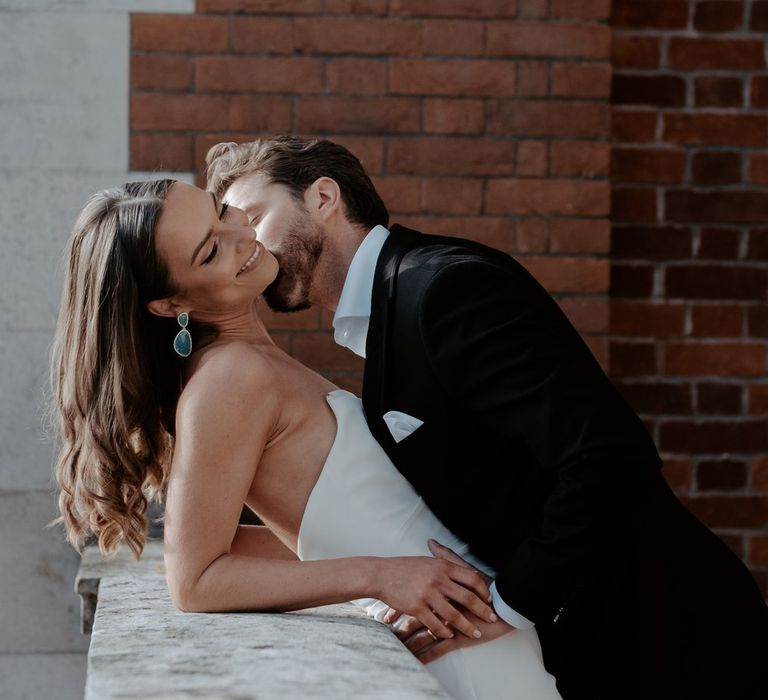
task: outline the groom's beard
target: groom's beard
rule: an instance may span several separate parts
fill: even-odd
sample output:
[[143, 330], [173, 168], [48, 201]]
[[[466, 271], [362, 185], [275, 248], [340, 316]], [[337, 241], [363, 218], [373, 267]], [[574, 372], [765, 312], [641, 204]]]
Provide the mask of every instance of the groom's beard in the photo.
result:
[[279, 269], [276, 279], [265, 289], [263, 295], [268, 305], [273, 311], [282, 312], [298, 311], [311, 307], [310, 292], [312, 279], [323, 249], [324, 233], [322, 227], [315, 223], [307, 213], [298, 212], [289, 227], [279, 247], [271, 251], [278, 261]]

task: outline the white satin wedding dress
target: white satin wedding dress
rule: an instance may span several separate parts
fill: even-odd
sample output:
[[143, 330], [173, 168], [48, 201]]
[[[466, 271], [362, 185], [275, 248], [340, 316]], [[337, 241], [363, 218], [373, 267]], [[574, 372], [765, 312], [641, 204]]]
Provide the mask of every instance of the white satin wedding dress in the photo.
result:
[[[303, 517], [298, 538], [298, 555], [302, 561], [352, 556], [431, 556], [426, 541], [433, 538], [450, 547], [472, 564], [492, 576], [494, 572], [485, 564], [471, 555], [467, 546], [456, 537], [436, 518], [406, 479], [399, 473], [369, 431], [364, 416], [361, 401], [349, 392], [337, 390], [327, 394], [327, 400], [336, 417], [337, 433], [322, 472], [310, 495]], [[454, 651], [427, 665], [428, 669], [455, 698], [462, 700], [559, 700], [554, 678], [544, 668], [536, 629], [524, 631], [517, 629], [493, 641]], [[386, 607], [380, 600], [358, 601], [374, 616], [380, 619]]]

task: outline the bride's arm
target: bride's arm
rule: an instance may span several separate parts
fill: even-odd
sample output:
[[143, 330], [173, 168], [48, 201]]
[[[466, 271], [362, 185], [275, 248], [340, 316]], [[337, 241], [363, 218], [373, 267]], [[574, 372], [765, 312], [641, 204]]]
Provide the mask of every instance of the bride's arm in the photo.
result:
[[187, 611], [290, 610], [341, 602], [371, 596], [419, 618], [439, 636], [453, 636], [444, 621], [471, 637], [476, 628], [452, 605], [452, 600], [489, 619], [488, 589], [477, 574], [445, 561], [424, 557], [360, 557], [304, 562], [246, 554], [236, 545], [239, 515], [268, 439], [276, 433], [281, 395], [270, 368], [250, 350], [232, 347], [209, 359], [188, 384], [177, 408], [177, 440], [169, 479], [165, 515], [165, 553], [168, 584], [175, 605]]
[[295, 553], [280, 540], [269, 527], [261, 525], [238, 525], [231, 547], [230, 552], [247, 556], [271, 559], [290, 560], [294, 561], [298, 559]]

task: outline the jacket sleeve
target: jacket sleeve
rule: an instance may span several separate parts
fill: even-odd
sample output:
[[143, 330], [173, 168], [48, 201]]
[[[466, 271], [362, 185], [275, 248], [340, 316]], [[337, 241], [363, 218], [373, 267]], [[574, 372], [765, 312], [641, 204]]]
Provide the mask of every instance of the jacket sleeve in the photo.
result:
[[555, 485], [544, 504], [540, 531], [517, 547], [496, 578], [497, 592], [509, 606], [534, 622], [553, 618], [583, 586], [588, 586], [615, 555], [616, 533], [630, 525], [641, 495], [661, 466], [658, 454], [642, 423], [618, 393], [553, 299], [520, 265], [510, 262], [475, 260], [448, 264], [433, 276], [418, 302], [422, 346], [444, 391], [458, 407], [528, 450], [542, 468], [550, 472]]

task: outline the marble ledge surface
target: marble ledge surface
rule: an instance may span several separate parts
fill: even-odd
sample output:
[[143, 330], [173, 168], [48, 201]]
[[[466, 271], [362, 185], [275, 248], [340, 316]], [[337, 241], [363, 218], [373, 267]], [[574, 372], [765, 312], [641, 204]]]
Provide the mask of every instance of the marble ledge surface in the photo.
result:
[[446, 692], [385, 626], [369, 618], [353, 605], [345, 604], [279, 614], [251, 613], [204, 614], [182, 613], [172, 605], [163, 576], [149, 571], [137, 576], [106, 576], [102, 580], [89, 653], [85, 700], [124, 700], [151, 697], [166, 700], [180, 700], [192, 697], [214, 700], [268, 700], [362, 698], [373, 700], [407, 700], [448, 699]]

